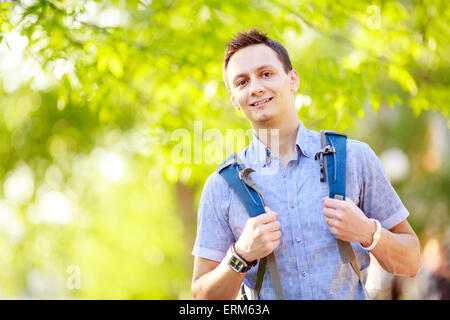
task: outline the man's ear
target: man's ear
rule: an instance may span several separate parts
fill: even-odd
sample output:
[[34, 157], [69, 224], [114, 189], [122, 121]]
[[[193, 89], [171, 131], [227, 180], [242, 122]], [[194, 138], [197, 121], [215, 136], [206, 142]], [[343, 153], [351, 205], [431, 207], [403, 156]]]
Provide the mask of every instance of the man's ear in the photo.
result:
[[291, 85], [291, 89], [294, 93], [295, 92], [298, 90], [300, 83], [299, 76], [298, 72], [294, 69], [293, 68], [290, 72], [290, 76], [289, 74]]
[[239, 105], [232, 94], [230, 90], [228, 91], [230, 92], [228, 92], [230, 96], [231, 100], [232, 103], [235, 109], [240, 110], [240, 106]]

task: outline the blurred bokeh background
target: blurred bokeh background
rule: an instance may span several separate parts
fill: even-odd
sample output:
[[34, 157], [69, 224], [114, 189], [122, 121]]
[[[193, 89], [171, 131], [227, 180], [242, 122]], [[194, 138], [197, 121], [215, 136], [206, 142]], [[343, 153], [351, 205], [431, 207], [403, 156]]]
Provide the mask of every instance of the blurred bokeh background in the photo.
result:
[[[342, 0], [240, 0], [218, 1], [126, 0], [119, 1], [23, 0], [0, 2], [0, 299], [189, 299], [193, 259], [191, 253], [196, 231], [196, 209], [204, 182], [226, 155], [221, 138], [230, 128], [240, 132], [251, 128], [244, 117], [232, 107], [220, 74], [225, 44], [237, 31], [257, 27], [285, 45], [302, 80], [295, 102], [301, 119], [309, 129], [335, 129], [368, 143], [382, 160], [393, 185], [411, 214], [408, 219], [422, 241], [423, 269], [415, 279], [391, 276], [381, 270], [373, 258], [367, 287], [375, 299], [450, 299], [449, 250], [450, 246], [449, 199], [450, 8], [446, 0], [356, 1]], [[233, 150], [240, 151], [243, 146], [236, 143]]]

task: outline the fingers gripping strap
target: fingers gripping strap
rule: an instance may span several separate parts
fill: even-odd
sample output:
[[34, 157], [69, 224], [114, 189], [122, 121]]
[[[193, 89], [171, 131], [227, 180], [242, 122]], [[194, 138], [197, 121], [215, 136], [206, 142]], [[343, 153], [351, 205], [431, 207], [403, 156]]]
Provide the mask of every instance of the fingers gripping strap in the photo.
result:
[[[346, 174], [346, 143], [347, 137], [343, 134], [337, 132], [321, 130], [321, 143], [322, 149], [330, 145], [335, 152], [324, 155], [325, 178], [329, 185], [329, 197], [341, 200], [345, 200]], [[353, 249], [350, 243], [337, 239], [337, 245], [342, 263], [349, 263], [356, 274], [367, 296], [368, 296]]]
[[[216, 170], [227, 182], [236, 193], [246, 209], [250, 217], [255, 217], [265, 212], [263, 197], [260, 193], [256, 185], [249, 176], [250, 168], [246, 168], [244, 163], [239, 158], [235, 152], [228, 158]], [[255, 295], [258, 296], [263, 281], [266, 263], [268, 264], [276, 297], [281, 300], [284, 298], [280, 277], [275, 257], [273, 252], [268, 256], [260, 260], [257, 275], [257, 280], [255, 288]]]

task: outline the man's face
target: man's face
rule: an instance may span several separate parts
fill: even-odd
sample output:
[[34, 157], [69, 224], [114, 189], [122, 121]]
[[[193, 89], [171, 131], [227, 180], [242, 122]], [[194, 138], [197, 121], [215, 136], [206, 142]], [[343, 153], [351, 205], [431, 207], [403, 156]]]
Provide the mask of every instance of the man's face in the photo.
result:
[[275, 51], [263, 44], [259, 44], [244, 48], [236, 52], [230, 59], [226, 72], [226, 77], [229, 88], [229, 92], [233, 105], [238, 109], [242, 109], [244, 113], [254, 126], [259, 127], [281, 126], [285, 118], [292, 117], [292, 108], [295, 109], [294, 100], [294, 94], [298, 87], [299, 83], [298, 73], [293, 69], [286, 75], [282, 64]]

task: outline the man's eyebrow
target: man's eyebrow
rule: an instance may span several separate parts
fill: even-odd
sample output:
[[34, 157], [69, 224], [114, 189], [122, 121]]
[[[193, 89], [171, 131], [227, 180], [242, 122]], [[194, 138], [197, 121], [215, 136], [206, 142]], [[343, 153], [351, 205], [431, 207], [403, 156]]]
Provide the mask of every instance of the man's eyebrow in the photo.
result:
[[[258, 71], [262, 69], [269, 68], [274, 68], [274, 66], [269, 64], [268, 65], [264, 65], [259, 67], [254, 70], [257, 71]], [[234, 84], [236, 80], [241, 77], [246, 75], [248, 73], [241, 73], [237, 75], [233, 78], [232, 84], [233, 82]]]

